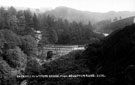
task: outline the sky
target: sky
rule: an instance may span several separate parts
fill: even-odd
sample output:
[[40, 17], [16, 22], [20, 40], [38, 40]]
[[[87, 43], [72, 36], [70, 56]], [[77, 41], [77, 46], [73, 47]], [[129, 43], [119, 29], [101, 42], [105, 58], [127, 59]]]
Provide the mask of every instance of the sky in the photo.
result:
[[135, 11], [135, 0], [0, 0], [0, 6], [9, 6], [22, 7], [37, 8], [54, 8], [60, 6], [64, 6], [80, 10], [84, 11], [99, 12], [117, 11]]

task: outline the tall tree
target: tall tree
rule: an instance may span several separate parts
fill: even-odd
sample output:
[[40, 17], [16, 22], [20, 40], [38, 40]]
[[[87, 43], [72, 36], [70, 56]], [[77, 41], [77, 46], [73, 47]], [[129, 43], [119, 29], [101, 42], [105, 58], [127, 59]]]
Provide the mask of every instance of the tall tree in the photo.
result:
[[37, 18], [37, 16], [34, 12], [33, 21], [33, 25], [35, 26], [33, 26], [35, 30], [39, 30], [39, 22]]
[[16, 15], [17, 13], [16, 9], [12, 6], [8, 8], [8, 13], [11, 15]]

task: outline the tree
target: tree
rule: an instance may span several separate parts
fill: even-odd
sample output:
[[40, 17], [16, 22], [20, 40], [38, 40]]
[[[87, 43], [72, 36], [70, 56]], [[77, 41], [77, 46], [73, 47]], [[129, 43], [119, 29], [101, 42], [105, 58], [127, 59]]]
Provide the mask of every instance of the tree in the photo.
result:
[[3, 43], [3, 49], [8, 49], [13, 48], [17, 46], [21, 45], [21, 41], [19, 37], [20, 36], [18, 36], [10, 30], [6, 29], [2, 29], [1, 31], [0, 29], [0, 33], [1, 43]]
[[30, 10], [31, 9], [28, 9], [24, 11], [25, 20], [26, 22], [26, 26], [32, 28], [33, 26], [32, 14]]
[[116, 22], [118, 19], [116, 16], [113, 20], [113, 22]]
[[25, 35], [30, 35], [34, 37], [34, 31], [31, 29], [34, 28], [33, 20], [32, 17], [33, 17], [31, 12], [29, 8], [28, 10], [26, 10], [24, 11], [25, 23], [25, 27], [24, 31]]
[[1, 30], [4, 26], [4, 17], [5, 11], [4, 7], [0, 7], [0, 28]]
[[0, 60], [0, 69], [1, 67], [0, 72], [0, 76], [3, 77], [6, 75], [6, 76], [10, 75], [11, 70], [10, 66], [6, 63], [7, 62], [1, 59]]
[[15, 47], [14, 49], [10, 49], [6, 51], [6, 60], [7, 60], [9, 65], [11, 66], [9, 67], [16, 68], [25, 68], [27, 61], [27, 56], [23, 53], [19, 47]]
[[10, 28], [13, 32], [18, 33], [20, 29], [19, 28], [18, 24], [18, 20], [16, 16], [15, 15], [11, 15], [13, 16], [10, 16], [8, 21], [9, 25], [9, 30]]
[[[38, 60], [33, 59], [29, 59], [27, 63], [27, 65], [26, 69], [25, 74], [34, 75], [39, 75], [40, 73], [41, 67], [37, 61]], [[35, 70], [35, 68], [36, 68], [36, 69]]]
[[12, 6], [8, 8], [8, 12], [12, 17], [12, 15], [16, 15], [17, 13], [16, 9]]
[[39, 30], [39, 22], [37, 18], [37, 16], [34, 12], [33, 21], [34, 29], [37, 30]]
[[33, 56], [37, 55], [37, 43], [35, 39], [30, 35], [26, 35], [21, 38], [22, 42], [22, 44], [21, 48], [25, 54], [29, 55], [27, 56], [32, 56], [33, 54]]
[[0, 81], [0, 85], [7, 85], [7, 84], [10, 85], [13, 83], [8, 84], [10, 83], [9, 82], [8, 80], [10, 79], [9, 76], [11, 76], [11, 67], [6, 63], [7, 62], [1, 59], [0, 60], [0, 69], [1, 67], [0, 72], [0, 77], [1, 77]]

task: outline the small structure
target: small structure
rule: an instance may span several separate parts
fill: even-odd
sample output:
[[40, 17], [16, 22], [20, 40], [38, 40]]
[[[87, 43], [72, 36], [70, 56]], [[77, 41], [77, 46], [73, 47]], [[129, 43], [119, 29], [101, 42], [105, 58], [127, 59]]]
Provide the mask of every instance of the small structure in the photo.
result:
[[108, 33], [103, 33], [103, 34], [105, 37], [109, 35]]
[[47, 58], [47, 60], [52, 58], [53, 54], [53, 51], [48, 51], [47, 54], [46, 60]]

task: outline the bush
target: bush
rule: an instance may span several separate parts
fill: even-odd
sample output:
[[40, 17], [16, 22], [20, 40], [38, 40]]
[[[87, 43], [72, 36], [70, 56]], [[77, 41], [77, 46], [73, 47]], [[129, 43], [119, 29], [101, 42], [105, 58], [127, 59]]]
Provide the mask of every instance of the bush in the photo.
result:
[[20, 39], [22, 40], [22, 44], [21, 48], [25, 54], [28, 54], [26, 55], [31, 56], [31, 55], [34, 56], [38, 54], [36, 54], [37, 52], [37, 43], [35, 39], [31, 36], [29, 35], [25, 35], [27, 36], [24, 36]]
[[[48, 63], [43, 64], [44, 70], [41, 71], [41, 74], [44, 75], [67, 75], [74, 74], [72, 75], [80, 74], [84, 74], [89, 73], [89, 70], [83, 62], [85, 62], [85, 59], [83, 59], [82, 52], [83, 51], [74, 51], [66, 55], [62, 56], [59, 58], [55, 60]], [[36, 80], [37, 84], [40, 85], [47, 84], [47, 85], [51, 84], [54, 85], [52, 84], [59, 85], [64, 85], [73, 84], [77, 85], [81, 83], [83, 81], [82, 78], [46, 78], [45, 77], [46, 81], [40, 80], [41, 81]], [[29, 81], [32, 82], [32, 81], [33, 80]]]
[[6, 55], [6, 59], [9, 64], [12, 68], [24, 68], [26, 66], [27, 60], [27, 56], [23, 53], [19, 47], [15, 47], [17, 48], [7, 50]]
[[40, 72], [42, 68], [41, 64], [40, 66], [36, 59], [29, 59], [27, 62], [27, 66], [25, 72], [25, 74], [32, 75], [40, 75]]

